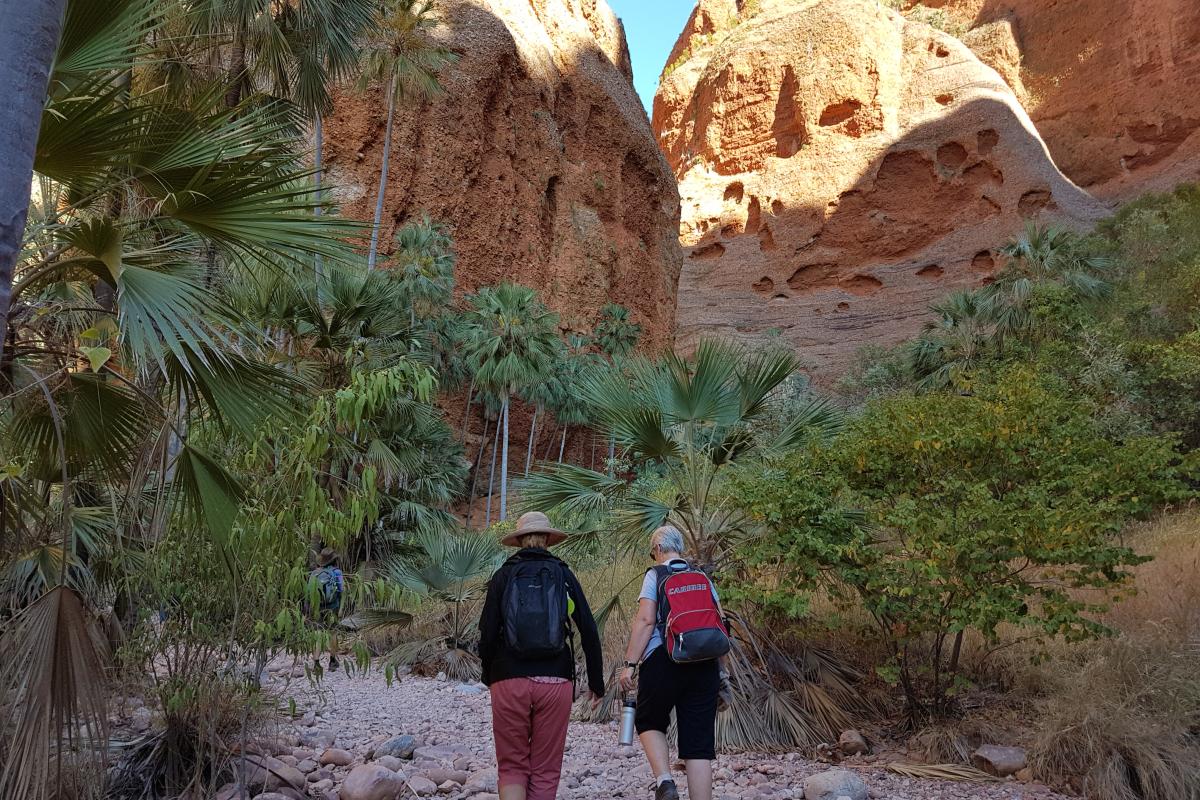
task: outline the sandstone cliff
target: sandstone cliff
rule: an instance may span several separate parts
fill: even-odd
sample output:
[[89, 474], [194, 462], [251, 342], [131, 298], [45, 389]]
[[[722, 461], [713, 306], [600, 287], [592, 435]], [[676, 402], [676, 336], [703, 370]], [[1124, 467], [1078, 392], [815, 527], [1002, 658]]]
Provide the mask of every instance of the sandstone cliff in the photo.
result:
[[[676, 285], [681, 255], [678, 240], [678, 197], [671, 171], [656, 146], [645, 113], [634, 92], [624, 31], [603, 0], [438, 0], [439, 35], [462, 59], [443, 74], [445, 97], [419, 107], [398, 109], [381, 241], [382, 253], [390, 252], [394, 230], [406, 220], [425, 212], [452, 225], [458, 260], [456, 279], [462, 291], [508, 279], [536, 287], [569, 329], [590, 330], [599, 307], [610, 300], [629, 306], [652, 346], [669, 346], [673, 334]], [[380, 91], [361, 93], [342, 92], [326, 125], [328, 177], [345, 212], [362, 219], [372, 218], [382, 148], [387, 104]]]
[[929, 303], [955, 288], [976, 286], [989, 279], [995, 265], [992, 250], [1036, 216], [1082, 226], [1103, 214], [1103, 207], [1059, 172], [1012, 89], [959, 40], [870, 0], [700, 0], [665, 71], [654, 106], [654, 128], [678, 178], [682, 203], [681, 238], [687, 251], [679, 288], [678, 339], [684, 350], [702, 333], [750, 338], [778, 335], [794, 345], [820, 374], [846, 365], [862, 345], [895, 343], [920, 330]]
[[1200, 180], [1200, 6], [1196, 0], [920, 0], [908, 0], [906, 7], [962, 35], [963, 40], [1014, 84], [1058, 166], [1075, 182], [1097, 196], [1123, 200], [1149, 189], [1165, 189], [1182, 180]]

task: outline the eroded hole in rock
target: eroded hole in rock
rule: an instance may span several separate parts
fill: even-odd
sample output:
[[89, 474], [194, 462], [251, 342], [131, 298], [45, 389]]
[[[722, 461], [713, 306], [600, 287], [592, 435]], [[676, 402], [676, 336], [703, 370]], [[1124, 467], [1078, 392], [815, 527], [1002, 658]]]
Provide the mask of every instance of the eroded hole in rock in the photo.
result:
[[761, 209], [760, 202], [757, 196], [752, 196], [748, 208], [748, 214], [745, 226], [745, 232], [750, 234], [758, 232], [761, 224]]
[[773, 293], [775, 286], [774, 281], [768, 276], [764, 276], [752, 284], [752, 288], [755, 292], [766, 295]]
[[932, 264], [923, 267], [918, 270], [916, 274], [919, 277], [927, 279], [937, 279], [943, 276], [944, 270], [942, 267], [936, 264]]
[[737, 181], [728, 185], [724, 192], [724, 199], [727, 203], [731, 201], [737, 204], [741, 204], [744, 194], [744, 186], [741, 181]]
[[849, 309], [850, 306], [848, 302], [843, 301], [838, 303], [836, 307], [837, 311], [843, 311]]
[[879, 290], [883, 286], [882, 282], [875, 277], [863, 274], [857, 274], [841, 282], [841, 287], [849, 293], [861, 296], [869, 295]]
[[770, 228], [766, 225], [762, 225], [759, 229], [758, 234], [760, 251], [765, 252], [776, 250], [777, 246]]
[[788, 295], [784, 293], [778, 293], [773, 295], [771, 299], [774, 300], [784, 299], [788, 299]]
[[1037, 215], [1052, 202], [1052, 193], [1048, 190], [1039, 189], [1026, 192], [1020, 198], [1018, 202], [1018, 213], [1024, 218], [1028, 219]]
[[784, 204], [780, 200], [776, 199], [771, 202], [771, 213], [774, 215], [778, 215], [782, 212], [784, 208]]
[[977, 143], [977, 150], [982, 156], [990, 153], [999, 142], [999, 133], [993, 129], [986, 129], [976, 133]]
[[719, 242], [715, 242], [700, 247], [694, 250], [691, 254], [691, 259], [703, 260], [716, 259], [721, 257], [724, 253], [726, 248]]
[[971, 262], [972, 269], [989, 272], [995, 268], [995, 260], [990, 250], [984, 250], [976, 253]]
[[1001, 208], [1000, 204], [991, 198], [986, 196], [981, 196], [978, 203], [979, 213], [981, 217], [988, 217], [995, 216], [1001, 213]]
[[808, 137], [801, 106], [797, 101], [800, 90], [793, 68], [789, 65], [785, 67], [779, 93], [774, 112], [772, 131], [776, 144], [776, 156], [780, 158], [791, 158], [802, 148]]
[[964, 164], [967, 159], [968, 155], [967, 149], [957, 142], [949, 142], [940, 146], [937, 151], [937, 162], [943, 168], [949, 170], [956, 170]]
[[954, 99], [954, 95], [949, 93], [944, 93], [936, 96], [935, 101], [941, 105], [946, 106], [952, 103]]
[[833, 277], [836, 271], [836, 264], [811, 264], [800, 267], [794, 271], [787, 281], [787, 285], [795, 291], [810, 291], [820, 288], [831, 286], [835, 283]]
[[819, 120], [820, 125], [826, 127], [838, 125], [852, 118], [863, 105], [860, 101], [853, 99], [848, 99], [840, 102], [828, 105], [823, 111]]
[[741, 223], [737, 222], [733, 222], [725, 225], [721, 229], [721, 235], [726, 238], [730, 238], [739, 235], [742, 231]]
[[944, 58], [949, 56], [949, 50], [941, 44], [936, 47], [935, 55], [939, 58]]
[[986, 184], [1003, 185], [1004, 181], [1003, 173], [993, 164], [987, 161], [981, 161], [966, 169], [963, 173], [964, 179], [970, 184], [976, 186], [982, 186]]

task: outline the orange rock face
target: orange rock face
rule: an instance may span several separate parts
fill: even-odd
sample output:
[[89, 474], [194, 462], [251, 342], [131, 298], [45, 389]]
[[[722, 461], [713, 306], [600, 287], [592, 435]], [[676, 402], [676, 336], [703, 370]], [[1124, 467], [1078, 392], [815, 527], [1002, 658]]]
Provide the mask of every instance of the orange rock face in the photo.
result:
[[1200, 4], [1194, 0], [921, 0], [921, 4], [943, 13], [952, 29], [968, 29], [963, 38], [989, 65], [998, 66], [993, 47], [978, 32], [997, 25], [1008, 26], [1020, 57], [1020, 80], [1029, 94], [1023, 101], [1058, 166], [1075, 182], [1099, 197], [1125, 199], [1149, 189], [1164, 189], [1180, 181], [1200, 179], [1200, 14]]
[[761, 0], [757, 3], [701, 0], [665, 71], [655, 103], [653, 126], [679, 180], [682, 210], [680, 231], [686, 254], [679, 290], [678, 341], [685, 350], [704, 333], [753, 339], [779, 335], [797, 347], [818, 374], [827, 375], [846, 365], [863, 344], [891, 344], [920, 330], [930, 302], [956, 288], [979, 286], [996, 267], [992, 251], [1034, 217], [1082, 226], [1103, 215], [1103, 206], [1059, 172], [1011, 87], [959, 40], [869, 0]]
[[[437, 7], [443, 23], [436, 32], [461, 58], [442, 74], [445, 96], [433, 102], [397, 110], [380, 252], [389, 253], [397, 226], [425, 212], [452, 225], [458, 260], [456, 279], [461, 291], [510, 279], [537, 288], [568, 329], [591, 330], [599, 307], [611, 300], [629, 307], [651, 346], [669, 346], [673, 335], [676, 286], [681, 256], [678, 238], [678, 194], [670, 169], [656, 146], [645, 113], [633, 89], [624, 31], [603, 0], [439, 0]], [[382, 151], [387, 105], [381, 91], [345, 92], [325, 125], [328, 178], [345, 213], [363, 219], [372, 219]]]

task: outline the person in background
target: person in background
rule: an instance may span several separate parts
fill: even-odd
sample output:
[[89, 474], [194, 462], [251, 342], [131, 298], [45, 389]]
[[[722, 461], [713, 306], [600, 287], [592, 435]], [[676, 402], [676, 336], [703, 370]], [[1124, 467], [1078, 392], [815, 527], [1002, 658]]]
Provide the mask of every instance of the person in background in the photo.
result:
[[695, 570], [682, 556], [685, 545], [682, 534], [674, 526], [666, 525], [654, 530], [651, 539], [651, 555], [656, 565], [646, 573], [639, 597], [639, 605], [627, 647], [625, 665], [620, 677], [620, 688], [627, 693], [634, 688], [636, 675], [637, 696], [635, 725], [655, 779], [655, 800], [679, 800], [678, 789], [671, 775], [667, 736], [671, 712], [675, 711], [678, 734], [678, 755], [685, 763], [689, 800], [712, 800], [712, 763], [715, 758], [715, 723], [720, 697], [727, 689], [727, 678], [717, 657], [690, 663], [677, 663], [664, 642], [668, 612], [667, 599], [661, 596], [663, 584], [673, 575], [689, 573], [689, 580], [679, 591], [702, 591], [711, 615], [720, 616], [719, 599], [710, 579]]
[[514, 531], [503, 538], [502, 544], [520, 548], [491, 578], [479, 625], [483, 682], [490, 687], [500, 800], [555, 800], [559, 783], [567, 731], [574, 695], [575, 663], [572, 628], [580, 634], [587, 667], [587, 680], [594, 708], [605, 693], [600, 635], [580, 584], [567, 565], [547, 550], [568, 538], [565, 533], [551, 526], [545, 514], [530, 512], [521, 516]]
[[326, 628], [330, 635], [330, 650], [329, 669], [333, 671], [339, 668], [336, 630], [345, 588], [345, 577], [338, 564], [338, 557], [335, 551], [326, 546], [318, 555], [315, 568], [310, 574], [310, 579], [316, 583], [318, 602], [318, 623]]

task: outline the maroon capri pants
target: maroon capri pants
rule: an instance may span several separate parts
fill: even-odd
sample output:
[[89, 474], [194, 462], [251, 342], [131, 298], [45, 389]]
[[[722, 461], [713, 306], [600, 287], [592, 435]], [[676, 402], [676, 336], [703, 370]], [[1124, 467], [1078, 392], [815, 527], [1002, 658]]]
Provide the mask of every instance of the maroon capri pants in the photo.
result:
[[525, 785], [527, 800], [555, 800], [560, 779], [566, 737], [573, 699], [573, 683], [561, 678], [522, 678], [505, 679], [490, 686], [499, 785]]

